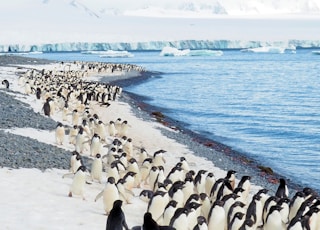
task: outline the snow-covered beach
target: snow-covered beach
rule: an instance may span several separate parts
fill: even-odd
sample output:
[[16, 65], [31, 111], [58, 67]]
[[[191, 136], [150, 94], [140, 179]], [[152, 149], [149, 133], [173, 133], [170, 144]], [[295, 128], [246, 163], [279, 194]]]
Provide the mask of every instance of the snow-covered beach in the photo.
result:
[[[107, 217], [103, 207], [102, 199], [95, 201], [96, 196], [104, 188], [108, 175], [104, 170], [101, 183], [94, 181], [84, 185], [84, 200], [79, 196], [68, 197], [69, 190], [72, 183], [72, 177], [62, 177], [70, 171], [65, 166], [41, 170], [37, 168], [23, 168], [15, 169], [1, 165], [0, 173], [3, 180], [1, 184], [3, 192], [0, 201], [3, 212], [0, 218], [3, 229], [101, 229], [105, 229]], [[132, 139], [134, 150], [133, 156], [138, 159], [141, 148], [145, 148], [152, 158], [154, 152], [162, 149], [166, 151], [163, 155], [165, 159], [165, 176], [169, 173], [170, 169], [180, 161], [180, 157], [185, 157], [191, 169], [197, 172], [202, 169], [212, 172], [216, 180], [227, 176], [227, 170], [231, 170], [232, 165], [225, 166], [222, 159], [213, 162], [204, 157], [197, 156], [186, 144], [182, 144], [176, 140], [163, 134], [162, 129], [179, 135], [179, 131], [166, 126], [158, 122], [154, 118], [144, 119], [136, 115], [140, 108], [129, 103], [126, 93], [122, 95], [114, 101], [110, 101], [110, 106], [101, 106], [96, 103], [90, 103], [90, 111], [97, 114], [102, 121], [106, 124], [119, 118], [128, 122], [129, 126], [126, 136]], [[79, 70], [79, 65], [72, 63], [55, 63], [43, 65], [18, 65], [21, 67], [0, 67], [1, 73], [1, 82], [5, 79], [10, 82], [9, 91], [2, 86], [1, 92], [29, 105], [34, 113], [45, 117], [42, 109], [44, 101], [36, 99], [34, 94], [26, 94], [25, 85], [20, 83], [16, 72], [22, 72], [29, 68], [52, 70], [65, 70], [66, 67]], [[13, 123], [11, 128], [2, 128], [3, 133], [16, 135], [16, 141], [19, 146], [19, 136], [31, 138], [36, 142], [40, 142], [66, 151], [69, 160], [68, 154], [75, 150], [75, 146], [69, 143], [69, 137], [65, 136], [62, 146], [56, 142], [54, 129], [37, 128], [31, 124], [27, 127], [16, 128]], [[144, 212], [146, 212], [148, 203], [139, 198], [140, 192], [144, 189], [151, 189], [147, 184], [140, 188], [136, 187], [132, 190], [134, 194], [129, 203], [124, 203], [123, 208], [129, 227], [142, 225]], [[127, 72], [119, 71], [112, 72], [107, 71], [99, 74], [90, 73], [86, 80], [91, 81], [105, 81], [110, 78], [125, 76], [134, 77]], [[62, 111], [57, 110], [51, 117], [55, 123], [62, 122], [65, 126], [72, 127], [72, 116], [68, 115], [67, 119], [63, 120]], [[88, 144], [82, 154], [90, 172], [92, 157], [90, 153], [90, 148]], [[269, 195], [273, 195], [279, 182], [275, 179], [274, 184], [261, 181], [261, 185], [268, 186]], [[262, 188], [259, 184], [252, 184], [250, 191], [250, 197]], [[240, 179], [239, 175], [253, 172], [242, 165], [243, 171], [236, 175], [236, 185]], [[107, 135], [105, 144], [109, 146], [114, 138], [122, 138], [118, 136], [113, 136]], [[107, 155], [108, 147], [102, 147], [101, 155]], [[1, 152], [6, 151], [6, 145], [1, 145]], [[263, 179], [260, 175], [254, 175], [249, 176]], [[290, 196], [294, 195], [295, 191], [290, 189]], [[34, 149], [35, 154], [40, 149]], [[5, 154], [17, 154], [11, 152]], [[70, 162], [64, 162], [68, 166]], [[56, 154], [51, 152], [45, 154]]]

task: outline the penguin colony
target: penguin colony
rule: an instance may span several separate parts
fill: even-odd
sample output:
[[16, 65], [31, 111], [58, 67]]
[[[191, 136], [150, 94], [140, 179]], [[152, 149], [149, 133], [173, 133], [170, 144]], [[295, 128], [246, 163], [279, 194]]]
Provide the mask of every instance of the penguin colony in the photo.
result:
[[[105, 214], [108, 215], [106, 226], [107, 230], [129, 228], [125, 220], [125, 213], [121, 210], [122, 205], [130, 204], [133, 199], [142, 199], [146, 204], [146, 209], [144, 215], [144, 222], [139, 226], [134, 226], [130, 229], [156, 230], [161, 229], [194, 230], [251, 230], [255, 229], [272, 230], [320, 230], [320, 197], [316, 192], [307, 187], [290, 197], [285, 179], [281, 179], [275, 194], [269, 194], [268, 190], [262, 189], [253, 194], [250, 190], [250, 176], [243, 176], [236, 184], [236, 172], [230, 169], [223, 178], [216, 178], [213, 171], [205, 170], [193, 170], [185, 157], [181, 157], [172, 168], [168, 168], [165, 158], [166, 151], [161, 149], [151, 154], [144, 148], [136, 148], [131, 137], [127, 137], [130, 126], [127, 121], [120, 118], [114, 121], [102, 121], [92, 108], [96, 105], [107, 107], [121, 95], [122, 88], [105, 83], [85, 81], [89, 74], [116, 70], [127, 71], [133, 70], [144, 71], [141, 67], [127, 64], [85, 63], [76, 62], [72, 64], [60, 63], [64, 66], [62, 71], [30, 70], [19, 78], [19, 83], [24, 89], [26, 94], [35, 94], [36, 98], [43, 102], [43, 115], [48, 116], [55, 114], [61, 114], [61, 122], [57, 123], [55, 139], [58, 145], [63, 145], [65, 139], [75, 147], [70, 160], [70, 174], [73, 179], [70, 187], [69, 196], [79, 196], [85, 199], [84, 194], [85, 187], [93, 183], [99, 183], [106, 182], [100, 193], [96, 195], [95, 201], [102, 200]], [[92, 158], [92, 166], [88, 170], [84, 165], [81, 157], [85, 155]], [[133, 192], [134, 188], [139, 189], [140, 195]], [[77, 66], [78, 70], [72, 70], [71, 65]]]

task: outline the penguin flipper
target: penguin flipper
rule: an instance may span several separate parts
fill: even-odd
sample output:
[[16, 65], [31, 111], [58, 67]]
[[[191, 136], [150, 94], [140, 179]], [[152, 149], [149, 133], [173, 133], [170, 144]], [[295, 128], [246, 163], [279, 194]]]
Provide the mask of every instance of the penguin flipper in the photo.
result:
[[73, 178], [75, 174], [73, 173], [67, 173], [63, 175], [62, 178]]
[[98, 194], [97, 195], [95, 199], [95, 202], [100, 198], [103, 196], [103, 190]]

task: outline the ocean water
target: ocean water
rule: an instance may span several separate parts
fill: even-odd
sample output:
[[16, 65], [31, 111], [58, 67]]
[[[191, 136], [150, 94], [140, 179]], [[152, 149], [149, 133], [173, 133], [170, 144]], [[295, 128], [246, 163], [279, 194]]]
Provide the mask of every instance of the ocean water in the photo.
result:
[[133, 52], [134, 56], [129, 58], [101, 58], [97, 55], [87, 55], [79, 53], [46, 53], [32, 56], [57, 60], [80, 60], [138, 64], [149, 70], [163, 72], [160, 76], [153, 77], [140, 84], [124, 89], [130, 92], [149, 97], [147, 103], [162, 108], [164, 114], [176, 120], [184, 122], [188, 128], [208, 138], [225, 144], [257, 161], [262, 165], [270, 167], [278, 173], [303, 186], [308, 186], [320, 191], [320, 55], [315, 55], [309, 50], [298, 49], [295, 53], [291, 52], [286, 52], [282, 54], [272, 53], [249, 53], [236, 50], [223, 52], [222, 56], [206, 55], [186, 56], [160, 56], [160, 51], [148, 52]]

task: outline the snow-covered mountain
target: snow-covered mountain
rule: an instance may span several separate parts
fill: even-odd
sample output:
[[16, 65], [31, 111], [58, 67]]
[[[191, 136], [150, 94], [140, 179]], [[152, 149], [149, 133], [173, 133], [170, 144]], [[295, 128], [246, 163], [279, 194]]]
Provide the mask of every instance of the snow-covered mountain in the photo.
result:
[[220, 48], [244, 48], [250, 44], [260, 44], [280, 42], [284, 44], [296, 43], [311, 46], [318, 45], [320, 38], [320, 0], [174, 0], [164, 0], [160, 1], [148, 0], [13, 0], [9, 1], [1, 1], [0, 6], [1, 33], [0, 40], [0, 51], [5, 53], [9, 50], [20, 51], [36, 50], [40, 51], [55, 50], [69, 50], [95, 48], [115, 47], [126, 49], [138, 47], [146, 49], [160, 48], [167, 43], [184, 45], [188, 44], [194, 47], [212, 47], [219, 48], [216, 44], [221, 44]]

